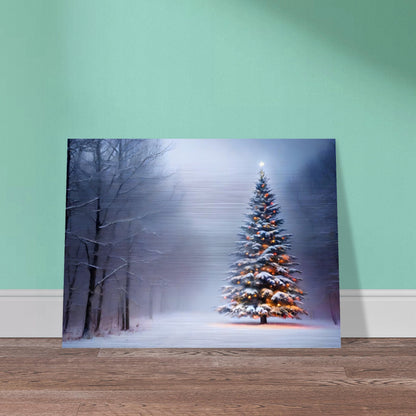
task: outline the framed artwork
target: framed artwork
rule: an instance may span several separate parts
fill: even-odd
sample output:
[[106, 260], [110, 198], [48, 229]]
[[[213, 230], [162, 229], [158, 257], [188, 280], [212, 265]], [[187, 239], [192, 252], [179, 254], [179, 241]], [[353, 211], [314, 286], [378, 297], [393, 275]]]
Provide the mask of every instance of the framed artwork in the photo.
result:
[[335, 139], [69, 139], [68, 147], [66, 203], [63, 347], [192, 348], [283, 348], [340, 347], [340, 329]]

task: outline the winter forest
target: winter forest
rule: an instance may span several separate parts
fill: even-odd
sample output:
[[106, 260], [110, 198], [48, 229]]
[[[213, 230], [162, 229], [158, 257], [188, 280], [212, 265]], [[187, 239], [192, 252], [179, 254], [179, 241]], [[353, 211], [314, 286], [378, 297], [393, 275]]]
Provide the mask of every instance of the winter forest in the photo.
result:
[[63, 339], [63, 347], [340, 347], [335, 140], [233, 139], [72, 139], [68, 141], [67, 158]]

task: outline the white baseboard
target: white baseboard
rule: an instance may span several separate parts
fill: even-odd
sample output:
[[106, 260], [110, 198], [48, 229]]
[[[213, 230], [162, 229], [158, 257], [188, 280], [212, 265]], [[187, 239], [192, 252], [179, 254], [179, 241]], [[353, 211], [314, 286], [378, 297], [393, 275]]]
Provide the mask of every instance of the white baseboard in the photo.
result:
[[416, 289], [345, 289], [341, 291], [341, 336], [346, 337], [416, 337], [416, 327], [414, 318], [416, 309]]
[[[341, 333], [343, 337], [416, 337], [416, 326], [414, 320], [416, 308], [416, 290], [388, 289], [343, 289], [341, 293]], [[0, 290], [0, 337], [61, 337], [63, 291], [59, 290], [47, 290]], [[400, 308], [396, 307], [400, 303]]]
[[47, 289], [29, 289], [17, 290], [14, 289], [10, 290], [0, 290], [0, 337], [62, 337], [63, 294], [63, 290]]

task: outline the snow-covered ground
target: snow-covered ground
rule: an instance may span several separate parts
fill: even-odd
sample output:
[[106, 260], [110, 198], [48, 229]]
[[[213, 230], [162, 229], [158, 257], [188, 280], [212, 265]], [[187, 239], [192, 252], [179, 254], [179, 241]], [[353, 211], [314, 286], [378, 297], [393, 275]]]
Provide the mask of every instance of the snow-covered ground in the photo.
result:
[[102, 337], [97, 337], [89, 340], [85, 339], [63, 342], [63, 347], [68, 348], [315, 348], [333, 348], [340, 347], [340, 328], [331, 323], [323, 321], [314, 321], [308, 318], [300, 320], [285, 320], [269, 318], [267, 325], [259, 325], [258, 320], [229, 318], [218, 314], [178, 313], [157, 316], [152, 320], [145, 321], [137, 332], [130, 332]]

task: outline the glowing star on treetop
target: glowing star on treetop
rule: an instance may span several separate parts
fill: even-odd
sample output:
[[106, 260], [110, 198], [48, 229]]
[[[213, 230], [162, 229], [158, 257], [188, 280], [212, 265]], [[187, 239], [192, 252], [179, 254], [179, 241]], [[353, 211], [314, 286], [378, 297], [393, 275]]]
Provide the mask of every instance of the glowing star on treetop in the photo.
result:
[[262, 160], [259, 164], [260, 167], [263, 168], [265, 164]]

